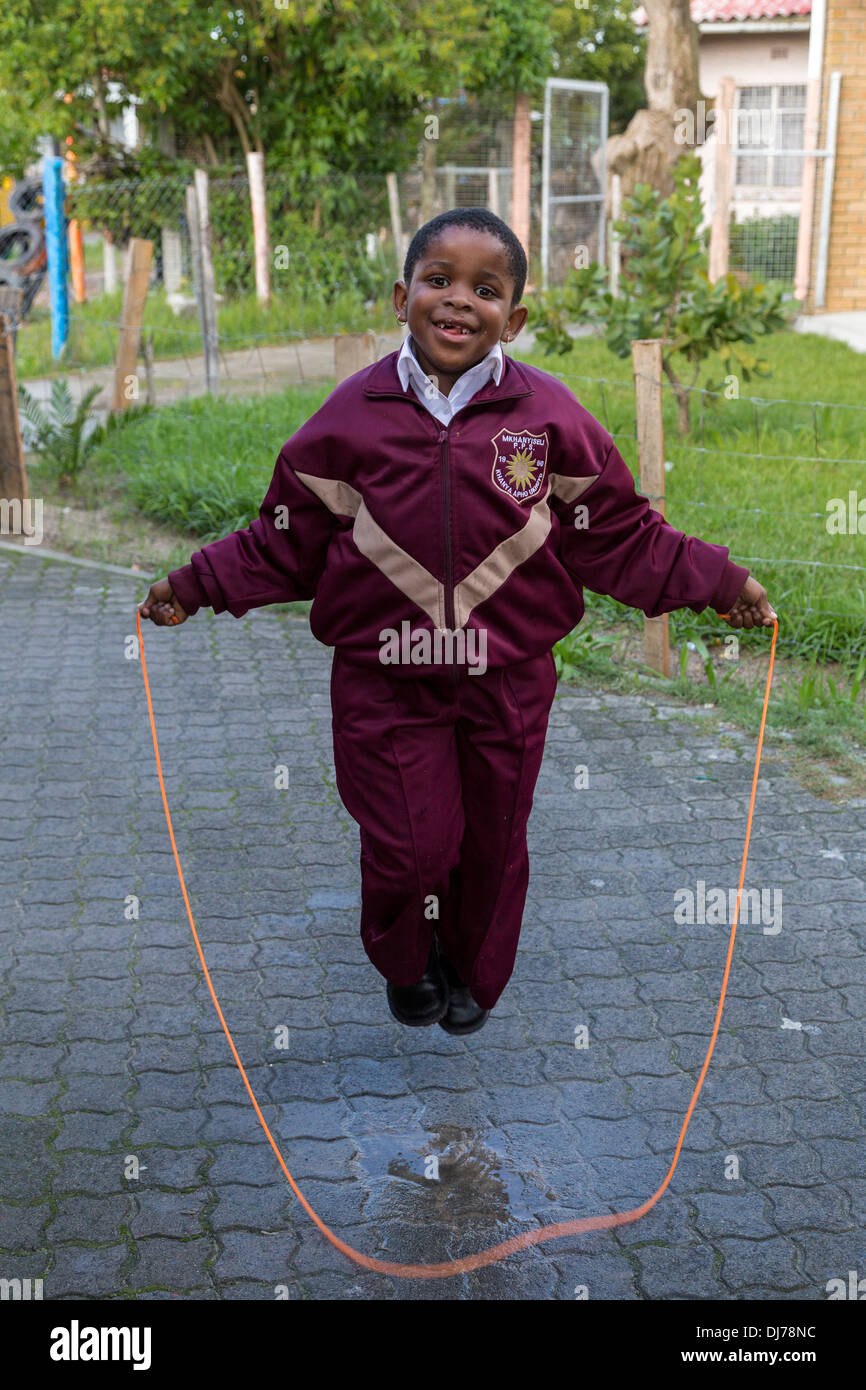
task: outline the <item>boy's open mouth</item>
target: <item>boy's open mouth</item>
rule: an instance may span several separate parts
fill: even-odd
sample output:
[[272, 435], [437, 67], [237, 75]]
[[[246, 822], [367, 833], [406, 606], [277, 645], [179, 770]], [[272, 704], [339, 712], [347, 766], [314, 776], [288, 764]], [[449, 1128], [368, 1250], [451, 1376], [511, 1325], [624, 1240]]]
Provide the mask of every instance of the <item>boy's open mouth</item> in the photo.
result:
[[456, 319], [444, 318], [433, 322], [434, 328], [444, 337], [454, 341], [460, 341], [472, 336], [475, 330]]

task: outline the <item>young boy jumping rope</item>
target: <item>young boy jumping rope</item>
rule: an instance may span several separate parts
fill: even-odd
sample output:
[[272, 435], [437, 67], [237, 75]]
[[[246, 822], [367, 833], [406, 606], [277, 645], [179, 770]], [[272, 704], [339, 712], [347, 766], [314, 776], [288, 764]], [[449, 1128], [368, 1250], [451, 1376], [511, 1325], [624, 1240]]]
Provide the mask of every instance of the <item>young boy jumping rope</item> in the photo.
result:
[[502, 353], [526, 324], [526, 256], [505, 222], [484, 209], [455, 209], [430, 220], [414, 235], [394, 295], [395, 317], [410, 328], [403, 346], [341, 383], [282, 448], [257, 520], [192, 554], [191, 562], [153, 585], [139, 612], [159, 625], [180, 624], [203, 606], [240, 617], [253, 607], [312, 598], [311, 629], [334, 653], [331, 678], [333, 745], [338, 792], [360, 829], [362, 896], [360, 934], [368, 957], [386, 980], [390, 1011], [400, 1023], [468, 1034], [482, 1027], [513, 971], [529, 875], [526, 830], [557, 681], [552, 649], [584, 616], [583, 586], [656, 616], [681, 608], [717, 610], [733, 627], [771, 626], [775, 617], [763, 586], [728, 558], [728, 549], [675, 531], [641, 494], [610, 436], [557, 378]]

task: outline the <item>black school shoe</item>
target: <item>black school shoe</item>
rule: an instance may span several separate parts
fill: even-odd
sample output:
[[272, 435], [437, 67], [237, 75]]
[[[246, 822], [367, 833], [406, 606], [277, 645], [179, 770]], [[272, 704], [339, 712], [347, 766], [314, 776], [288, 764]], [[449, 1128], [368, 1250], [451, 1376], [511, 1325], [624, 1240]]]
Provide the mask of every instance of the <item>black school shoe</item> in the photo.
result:
[[387, 982], [387, 998], [391, 1014], [399, 1023], [412, 1027], [430, 1026], [441, 1021], [449, 1009], [449, 991], [441, 966], [437, 943], [434, 939], [425, 973], [418, 982], [409, 986], [400, 986]]
[[490, 1011], [482, 1008], [473, 999], [468, 986], [463, 982], [453, 965], [440, 953], [441, 968], [446, 981], [449, 995], [448, 1011], [439, 1020], [439, 1026], [449, 1034], [460, 1036], [473, 1033], [483, 1027], [489, 1016]]

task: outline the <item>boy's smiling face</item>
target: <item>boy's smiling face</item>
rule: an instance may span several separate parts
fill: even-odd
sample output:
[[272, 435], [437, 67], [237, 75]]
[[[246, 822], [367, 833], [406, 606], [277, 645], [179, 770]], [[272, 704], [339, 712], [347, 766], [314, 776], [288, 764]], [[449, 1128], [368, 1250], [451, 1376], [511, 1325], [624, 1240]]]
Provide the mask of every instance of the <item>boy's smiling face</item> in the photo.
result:
[[512, 341], [525, 324], [529, 312], [525, 306], [511, 307], [515, 285], [506, 248], [494, 234], [465, 226], [446, 226], [428, 246], [414, 268], [408, 288], [401, 280], [394, 284], [394, 307], [398, 317], [407, 319], [418, 361], [446, 397], [461, 374], [480, 361], [499, 340]]

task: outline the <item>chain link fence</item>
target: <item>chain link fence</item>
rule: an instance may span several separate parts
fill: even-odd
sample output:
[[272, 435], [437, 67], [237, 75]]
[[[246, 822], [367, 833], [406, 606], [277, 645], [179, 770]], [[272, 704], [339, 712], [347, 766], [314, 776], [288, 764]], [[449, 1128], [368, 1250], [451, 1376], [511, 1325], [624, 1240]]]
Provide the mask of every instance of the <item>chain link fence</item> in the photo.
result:
[[729, 241], [729, 269], [744, 281], [781, 281], [793, 288], [798, 240], [801, 186], [803, 181], [806, 101], [807, 87], [801, 83], [740, 86], [736, 92], [733, 139], [731, 218]]
[[[313, 210], [313, 217], [301, 216], [294, 208], [292, 178], [270, 171], [266, 178], [266, 200], [271, 247], [276, 268], [289, 269], [313, 299], [325, 300], [350, 291], [368, 299], [383, 293], [388, 238], [387, 197], [384, 180], [346, 180], [342, 189], [327, 188], [330, 196]], [[93, 247], [105, 240], [110, 258], [113, 248], [124, 248], [132, 236], [154, 242], [153, 286], [163, 286], [170, 294], [192, 290], [192, 252], [185, 208], [186, 177], [151, 176], [137, 179], [75, 184], [68, 188], [67, 214], [80, 220]], [[216, 290], [222, 297], [240, 297], [254, 293], [253, 227], [248, 178], [245, 173], [209, 177], [209, 195]], [[105, 289], [105, 269], [95, 265], [88, 286], [96, 295]], [[275, 290], [280, 293], [281, 279], [275, 275]]]
[[729, 270], [746, 282], [763, 282], [781, 281], [792, 287], [794, 282], [799, 228], [799, 215], [795, 213], [781, 213], [773, 217], [755, 216], [739, 221], [732, 219], [729, 236]]

